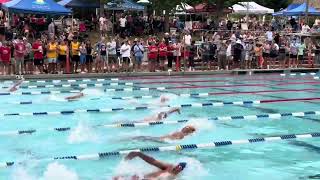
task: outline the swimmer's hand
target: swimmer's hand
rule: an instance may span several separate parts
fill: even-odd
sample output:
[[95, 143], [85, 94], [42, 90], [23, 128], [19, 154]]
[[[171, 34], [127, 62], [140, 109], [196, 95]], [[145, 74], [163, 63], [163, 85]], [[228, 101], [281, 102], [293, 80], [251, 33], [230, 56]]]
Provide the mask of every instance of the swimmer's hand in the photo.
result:
[[138, 156], [139, 156], [140, 152], [130, 152], [125, 158], [125, 160], [131, 160]]

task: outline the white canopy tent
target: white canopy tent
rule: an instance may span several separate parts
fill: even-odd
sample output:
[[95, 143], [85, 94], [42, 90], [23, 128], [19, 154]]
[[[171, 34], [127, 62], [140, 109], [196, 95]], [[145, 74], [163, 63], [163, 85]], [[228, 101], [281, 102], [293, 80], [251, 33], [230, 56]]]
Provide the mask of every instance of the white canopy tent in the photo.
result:
[[187, 11], [189, 11], [195, 8], [192, 7], [192, 6], [186, 3], [183, 3], [182, 1], [182, 3], [176, 6], [175, 10], [175, 14], [178, 14], [176, 15], [180, 14], [180, 15], [184, 14], [188, 14]]
[[260, 5], [255, 2], [238, 2], [238, 3], [233, 5], [232, 7], [234, 12], [234, 14], [270, 14], [274, 13], [274, 9], [271, 9]]

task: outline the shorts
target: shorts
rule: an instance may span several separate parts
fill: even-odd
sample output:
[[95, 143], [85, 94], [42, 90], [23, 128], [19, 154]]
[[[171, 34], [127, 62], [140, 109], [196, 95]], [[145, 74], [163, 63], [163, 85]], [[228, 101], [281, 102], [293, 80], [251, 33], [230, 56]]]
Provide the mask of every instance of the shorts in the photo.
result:
[[32, 58], [31, 60], [30, 55], [27, 55], [23, 58], [25, 59], [24, 63], [32, 62]]
[[82, 65], [86, 63], [86, 55], [80, 55], [80, 64], [82, 64]]
[[290, 54], [290, 58], [295, 59], [293, 58], [297, 58], [297, 55]]
[[86, 55], [86, 62], [89, 63], [89, 62], [92, 63], [93, 61], [93, 56], [91, 55]]
[[107, 56], [105, 55], [100, 55], [100, 59], [101, 61], [105, 61], [106, 63], [107, 59]]
[[58, 61], [59, 63], [66, 62], [66, 57], [68, 56], [64, 55], [59, 55], [58, 57]]
[[34, 65], [37, 66], [42, 66], [44, 64], [44, 60], [42, 59], [34, 59]]
[[49, 58], [47, 59], [48, 63], [57, 63], [57, 58]]
[[279, 56], [276, 54], [270, 54], [270, 58], [277, 58]]
[[253, 57], [252, 55], [247, 55], [249, 54], [245, 55], [245, 61], [252, 61]]
[[279, 57], [278, 59], [281, 61], [284, 61], [286, 58], [286, 54], [282, 53], [281, 54], [280, 52]]
[[108, 60], [110, 64], [116, 64], [117, 62], [117, 56], [115, 55], [109, 55], [109, 60]]
[[304, 60], [304, 56], [302, 55], [298, 55], [298, 59], [299, 61], [303, 61]]
[[73, 55], [72, 57], [72, 61], [75, 62], [80, 62], [80, 56], [78, 55]]
[[266, 58], [270, 57], [270, 53], [263, 53], [263, 57]]
[[10, 65], [10, 61], [0, 61], [0, 64], [3, 65]]
[[203, 54], [202, 59], [204, 62], [209, 62], [210, 60], [210, 56], [208, 55], [204, 55]]
[[162, 61], [166, 60], [168, 58], [165, 56], [159, 56], [159, 60]]
[[143, 56], [136, 56], [135, 59], [135, 63], [137, 64], [141, 64], [143, 59]]
[[129, 57], [124, 57], [122, 58], [123, 62], [123, 63], [128, 64], [130, 63], [130, 61]]

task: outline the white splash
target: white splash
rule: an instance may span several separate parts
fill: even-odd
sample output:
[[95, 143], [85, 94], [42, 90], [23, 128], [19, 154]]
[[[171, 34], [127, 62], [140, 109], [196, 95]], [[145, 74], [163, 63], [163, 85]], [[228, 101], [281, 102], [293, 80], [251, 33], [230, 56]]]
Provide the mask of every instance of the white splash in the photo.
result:
[[36, 178], [29, 174], [27, 170], [26, 169], [22, 167], [19, 167], [17, 168], [13, 171], [11, 179], [14, 180], [31, 180], [36, 179]]
[[48, 100], [50, 101], [63, 102], [67, 102], [67, 101], [64, 97], [60, 97], [52, 94], [52, 95], [49, 96]]
[[68, 138], [68, 143], [72, 144], [85, 142], [90, 141], [90, 142], [95, 141], [97, 141], [97, 136], [91, 128], [87, 124], [82, 121], [80, 121], [75, 129], [72, 130]]
[[77, 173], [70, 170], [65, 166], [56, 162], [52, 163], [50, 163], [47, 168], [45, 172], [44, 171], [43, 179], [46, 180], [79, 180]]
[[122, 160], [115, 169], [113, 173], [116, 176], [120, 176], [124, 178], [122, 179], [126, 179], [126, 177], [130, 177], [134, 175], [136, 175], [140, 177], [143, 177], [143, 175], [148, 173], [152, 171], [152, 170], [151, 166], [146, 165], [145, 163], [138, 159], [135, 159], [130, 161]]
[[207, 131], [215, 129], [215, 125], [214, 122], [209, 120], [205, 118], [191, 118], [193, 119], [189, 119], [191, 120], [187, 122], [185, 126], [191, 126], [195, 127], [197, 131]]
[[95, 96], [95, 97], [104, 95], [104, 92], [102, 90], [96, 89], [85, 89], [81, 91], [83, 92], [81, 93], [83, 93], [87, 96]]
[[186, 162], [187, 164], [186, 168], [185, 168], [181, 174], [178, 179], [190, 180], [197, 179], [201, 179], [201, 177], [204, 177], [209, 175], [209, 174], [208, 170], [204, 168], [200, 161], [196, 160], [197, 159], [189, 158], [185, 157], [178, 160], [177, 163], [180, 162]]

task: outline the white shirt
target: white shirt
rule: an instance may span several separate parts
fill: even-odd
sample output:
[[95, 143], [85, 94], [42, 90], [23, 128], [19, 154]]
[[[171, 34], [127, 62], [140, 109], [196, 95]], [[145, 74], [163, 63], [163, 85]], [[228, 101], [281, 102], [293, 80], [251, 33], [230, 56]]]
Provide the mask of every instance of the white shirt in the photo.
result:
[[273, 32], [269, 31], [266, 32], [267, 40], [269, 41], [273, 41]]
[[126, 18], [121, 18], [119, 19], [120, 23], [120, 27], [125, 27], [126, 26], [126, 22], [127, 22]]
[[116, 42], [114, 41], [111, 42], [107, 44], [109, 54], [112, 55], [116, 55]]
[[124, 44], [123, 44], [120, 49], [122, 57], [130, 57], [130, 52], [131, 46], [127, 44], [128, 45]]
[[99, 20], [100, 25], [103, 25], [105, 21], [105, 18], [104, 17], [100, 17]]
[[303, 25], [302, 27], [302, 31], [300, 32], [304, 33], [308, 33], [310, 29], [311, 28], [307, 25]]
[[191, 35], [186, 35], [184, 36], [185, 44], [189, 46], [191, 45], [191, 41], [192, 39]]

